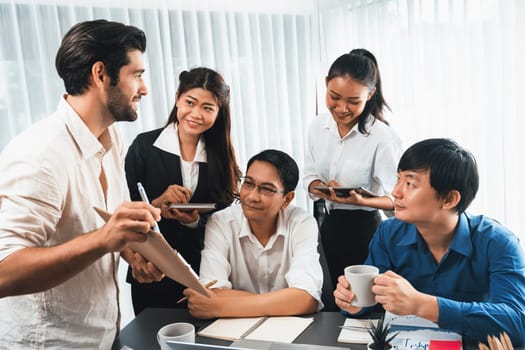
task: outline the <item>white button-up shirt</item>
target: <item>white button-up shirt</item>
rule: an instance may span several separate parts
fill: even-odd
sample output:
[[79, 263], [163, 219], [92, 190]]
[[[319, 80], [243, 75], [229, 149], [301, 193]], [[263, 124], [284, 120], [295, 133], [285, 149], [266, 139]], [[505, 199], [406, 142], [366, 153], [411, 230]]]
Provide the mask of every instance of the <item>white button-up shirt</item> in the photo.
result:
[[183, 160], [180, 149], [180, 144], [178, 132], [178, 128], [176, 123], [172, 123], [172, 124], [163, 129], [158, 137], [154, 142], [154, 146], [166, 152], [179, 156], [181, 165], [181, 171], [183, 186], [190, 189], [193, 193], [196, 190], [199, 176], [199, 163], [207, 163], [207, 158], [206, 147], [204, 139], [201, 135], [199, 139], [194, 159], [191, 161], [187, 161]]
[[[112, 126], [98, 140], [66, 101], [61, 99], [56, 112], [49, 117], [37, 123], [12, 140], [5, 148], [0, 156], [0, 261], [19, 249], [30, 247], [45, 247], [58, 245], [97, 228], [105, 224], [92, 208], [96, 206], [112, 211], [123, 201], [129, 198], [124, 175], [122, 145], [116, 129]], [[59, 285], [43, 292], [0, 299], [0, 348], [13, 349], [109, 349], [116, 335], [119, 315], [117, 273], [119, 253], [107, 254], [70, 279]], [[99, 179], [103, 165], [107, 181], [107, 197], [106, 201]]]
[[243, 214], [241, 206], [237, 204], [215, 213], [209, 219], [206, 226], [205, 240], [200, 269], [200, 275], [203, 282], [217, 280], [214, 288], [231, 288], [256, 293], [264, 293], [285, 288], [296, 288], [304, 290], [318, 301], [318, 309], [322, 309], [321, 294], [323, 275], [317, 250], [318, 238], [318, 230], [316, 220], [300, 208], [290, 206], [280, 211], [276, 231], [264, 247], [252, 233], [247, 220]]
[[[303, 182], [307, 192], [311, 182], [318, 179], [326, 183], [331, 180], [335, 180], [340, 183], [342, 187], [358, 188], [363, 187], [377, 194], [390, 196], [397, 179], [397, 166], [402, 153], [401, 141], [391, 127], [378, 120], [374, 121], [373, 117], [369, 116], [367, 122], [368, 135], [360, 134], [357, 123], [345, 136], [340, 137], [337, 125], [330, 114], [322, 114], [313, 119], [309, 129], [307, 146], [305, 152], [305, 165]], [[371, 210], [376, 210], [372, 208], [326, 201], [328, 209]], [[312, 199], [317, 199], [310, 194]]]

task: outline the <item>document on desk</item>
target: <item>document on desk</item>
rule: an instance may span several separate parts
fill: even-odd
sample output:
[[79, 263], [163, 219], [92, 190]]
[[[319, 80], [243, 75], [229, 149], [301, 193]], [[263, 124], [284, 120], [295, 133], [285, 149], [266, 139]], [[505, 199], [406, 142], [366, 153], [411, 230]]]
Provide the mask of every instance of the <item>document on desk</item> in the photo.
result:
[[400, 316], [387, 312], [385, 314], [385, 322], [391, 323], [391, 332], [399, 332], [392, 342], [393, 348], [399, 350], [403, 349], [410, 350], [422, 349], [425, 350], [462, 350], [462, 338], [460, 334], [439, 328], [437, 324], [422, 318], [412, 315]]
[[244, 318], [224, 318], [218, 319], [196, 334], [207, 337], [232, 341], [238, 339], [266, 340], [287, 343], [291, 343], [314, 321], [313, 317], [306, 318], [291, 316], [285, 316], [281, 317], [266, 317]]
[[372, 322], [376, 325], [378, 320], [363, 319], [359, 319], [347, 318], [342, 328], [337, 340], [339, 342], [348, 343], [363, 344], [367, 344], [372, 340], [368, 332]]
[[[145, 241], [128, 243], [128, 246], [133, 250], [139, 253], [152, 263], [163, 273], [170, 278], [180, 283], [185, 286], [193, 289], [208, 297], [207, 289], [199, 282], [198, 276], [180, 254], [174, 250], [160, 233], [150, 230]], [[108, 222], [112, 214], [94, 206], [94, 209], [104, 221]]]

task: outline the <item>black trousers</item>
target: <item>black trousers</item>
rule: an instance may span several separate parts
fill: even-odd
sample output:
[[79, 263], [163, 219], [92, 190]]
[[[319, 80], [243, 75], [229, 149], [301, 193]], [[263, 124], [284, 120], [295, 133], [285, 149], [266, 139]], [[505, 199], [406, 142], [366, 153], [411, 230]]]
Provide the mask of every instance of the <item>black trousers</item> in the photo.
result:
[[186, 287], [174, 281], [167, 277], [165, 277], [161, 282], [143, 283], [135, 282], [131, 284], [131, 289], [132, 301], [135, 315], [138, 315], [143, 309], [148, 307], [167, 308], [186, 308], [188, 303], [184, 302], [176, 305], [176, 301], [184, 296], [182, 293]]
[[349, 265], [362, 264], [368, 256], [368, 245], [377, 228], [381, 222], [381, 217], [378, 211], [352, 210], [337, 210], [332, 210], [325, 216], [320, 230], [322, 243], [325, 251], [328, 266], [333, 286], [335, 288], [339, 276], [344, 274], [344, 268]]

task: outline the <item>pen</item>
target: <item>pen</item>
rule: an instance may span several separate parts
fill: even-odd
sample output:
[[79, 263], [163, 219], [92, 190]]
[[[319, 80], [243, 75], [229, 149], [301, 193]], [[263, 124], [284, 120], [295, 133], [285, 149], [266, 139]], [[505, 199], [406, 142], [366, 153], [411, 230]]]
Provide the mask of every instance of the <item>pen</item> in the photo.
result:
[[[149, 201], [147, 195], [143, 186], [142, 186], [141, 182], [138, 182], [137, 185], [140, 196], [142, 200], [143, 201], [149, 203]], [[160, 233], [160, 230], [157, 224], [158, 223], [155, 223], [152, 228], [155, 231]]]
[[339, 326], [339, 328], [350, 330], [362, 331], [372, 329], [369, 327], [363, 326], [359, 326], [343, 325], [344, 326]]
[[[216, 283], [217, 283], [217, 280], [213, 280], [209, 282], [204, 285], [207, 289], [208, 288], [212, 286]], [[189, 298], [185, 296], [185, 297], [182, 298], [177, 301], [176, 304], [178, 304], [188, 299]]]

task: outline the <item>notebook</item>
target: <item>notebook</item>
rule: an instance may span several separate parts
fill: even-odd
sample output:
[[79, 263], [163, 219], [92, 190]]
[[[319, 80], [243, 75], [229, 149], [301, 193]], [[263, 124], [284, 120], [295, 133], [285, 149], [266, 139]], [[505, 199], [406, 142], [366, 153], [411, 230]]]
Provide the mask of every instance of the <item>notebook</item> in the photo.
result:
[[243, 318], [226, 318], [218, 319], [208, 326], [197, 333], [200, 336], [233, 341], [240, 338], [249, 339], [275, 341], [287, 343], [291, 343], [314, 321], [313, 317], [306, 318], [291, 316], [286, 316], [282, 317], [265, 317]]

